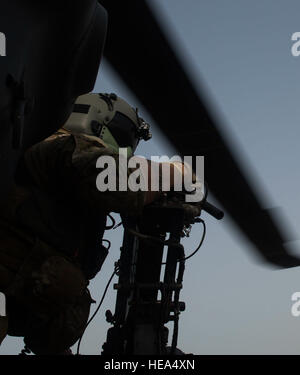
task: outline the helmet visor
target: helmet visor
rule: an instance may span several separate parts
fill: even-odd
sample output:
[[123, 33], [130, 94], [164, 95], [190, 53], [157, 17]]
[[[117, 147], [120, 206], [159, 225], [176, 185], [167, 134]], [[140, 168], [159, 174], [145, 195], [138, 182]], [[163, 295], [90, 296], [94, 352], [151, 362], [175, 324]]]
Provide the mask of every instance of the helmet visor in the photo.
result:
[[131, 147], [134, 152], [139, 142], [139, 138], [137, 136], [137, 126], [133, 121], [123, 114], [117, 111], [114, 118], [106, 125], [117, 142], [120, 147]]

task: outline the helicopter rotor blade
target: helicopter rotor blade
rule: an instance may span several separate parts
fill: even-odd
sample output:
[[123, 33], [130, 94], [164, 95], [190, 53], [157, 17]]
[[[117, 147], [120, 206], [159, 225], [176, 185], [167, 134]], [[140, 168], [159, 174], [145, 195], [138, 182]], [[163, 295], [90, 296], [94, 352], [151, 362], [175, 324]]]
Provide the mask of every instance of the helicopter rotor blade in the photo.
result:
[[288, 268], [300, 265], [300, 259], [290, 254], [285, 246], [284, 230], [276, 221], [269, 211], [264, 210], [258, 195], [251, 183], [249, 177], [238, 162], [229, 143], [221, 133], [221, 122], [213, 118], [205, 101], [205, 97], [200, 97], [171, 47], [159, 24], [153, 15], [145, 0], [133, 0], [129, 2], [112, 0], [101, 0], [100, 3], [107, 9], [109, 16], [109, 22], [106, 46], [104, 54], [110, 64], [120, 77], [135, 94], [152, 116], [162, 131], [168, 138], [181, 155], [205, 155], [205, 178], [211, 191], [215, 197], [219, 201], [241, 231], [247, 237], [264, 260], [282, 268]]

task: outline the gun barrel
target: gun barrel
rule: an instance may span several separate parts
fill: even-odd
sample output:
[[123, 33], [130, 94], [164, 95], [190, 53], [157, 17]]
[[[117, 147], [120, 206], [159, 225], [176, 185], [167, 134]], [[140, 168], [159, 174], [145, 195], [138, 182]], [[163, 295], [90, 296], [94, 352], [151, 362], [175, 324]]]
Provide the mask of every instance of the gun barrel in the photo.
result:
[[216, 207], [210, 203], [206, 201], [202, 204], [202, 209], [212, 216], [218, 220], [221, 220], [224, 216], [224, 212]]

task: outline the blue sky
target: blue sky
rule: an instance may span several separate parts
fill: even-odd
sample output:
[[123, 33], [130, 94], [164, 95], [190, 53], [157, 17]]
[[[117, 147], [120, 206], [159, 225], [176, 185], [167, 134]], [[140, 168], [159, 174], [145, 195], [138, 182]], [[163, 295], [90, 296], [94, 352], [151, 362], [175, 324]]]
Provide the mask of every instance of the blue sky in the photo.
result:
[[[197, 88], [204, 87], [223, 121], [222, 132], [238, 146], [241, 160], [248, 162], [258, 180], [252, 181], [265, 191], [265, 208], [281, 207], [284, 214], [281, 218], [286, 221], [298, 238], [300, 233], [299, 193], [300, 189], [299, 167], [300, 153], [300, 58], [291, 56], [292, 33], [300, 30], [300, 2], [295, 0], [263, 0], [257, 1], [233, 0], [148, 0], [156, 15], [163, 23], [164, 28], [183, 63]], [[259, 262], [251, 254], [252, 247], [235, 229], [227, 217], [221, 223], [203, 215], [207, 225], [207, 236], [201, 251], [187, 263], [181, 299], [186, 302], [186, 311], [181, 315], [178, 346], [185, 351], [197, 354], [300, 354], [300, 319], [291, 315], [291, 295], [300, 289], [300, 269], [274, 270]], [[138, 152], [146, 156], [176, 153], [162, 136], [149, 115], [113, 73], [105, 62], [101, 67], [94, 92], [115, 92], [139, 108], [144, 118], [152, 124], [153, 139], [139, 147]], [[109, 326], [105, 321], [104, 314], [106, 309], [113, 309], [116, 294], [111, 288], [97, 317], [88, 329], [81, 346], [81, 352], [85, 354], [99, 354]], [[122, 228], [104, 236], [112, 241], [112, 248], [103, 270], [92, 283], [91, 290], [94, 299], [99, 300], [118, 257], [122, 236]], [[17, 354], [22, 346], [22, 339], [8, 338], [0, 348], [0, 354]], [[184, 242], [187, 254], [194, 249], [201, 234], [195, 225], [190, 239]], [[294, 245], [300, 249], [300, 241], [295, 241]]]

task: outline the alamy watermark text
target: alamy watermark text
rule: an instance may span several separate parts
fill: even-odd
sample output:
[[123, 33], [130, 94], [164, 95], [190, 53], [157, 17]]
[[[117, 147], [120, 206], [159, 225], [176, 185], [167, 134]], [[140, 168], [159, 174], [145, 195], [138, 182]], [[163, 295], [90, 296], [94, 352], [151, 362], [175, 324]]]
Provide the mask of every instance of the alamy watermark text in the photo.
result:
[[0, 56], [6, 56], [6, 37], [4, 33], [2, 32], [0, 32]]

